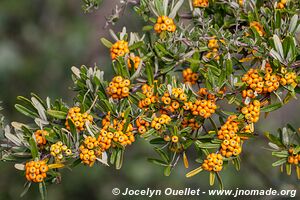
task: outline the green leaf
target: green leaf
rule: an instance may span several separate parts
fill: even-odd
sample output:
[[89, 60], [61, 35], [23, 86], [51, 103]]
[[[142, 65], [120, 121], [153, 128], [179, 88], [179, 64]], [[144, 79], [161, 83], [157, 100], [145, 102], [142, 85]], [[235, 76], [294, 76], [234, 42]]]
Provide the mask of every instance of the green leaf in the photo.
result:
[[282, 107], [282, 103], [277, 103], [273, 104], [270, 105], [266, 106], [265, 106], [261, 108], [261, 112], [271, 112], [276, 110]]
[[108, 48], [111, 48], [113, 44], [111, 42], [104, 38], [101, 38], [100, 40], [102, 44]]
[[273, 163], [272, 164], [273, 167], [279, 166], [285, 163], [286, 163], [287, 159], [286, 158], [282, 158], [284, 159], [281, 159]]
[[167, 142], [163, 140], [165, 139], [158, 137], [160, 138], [155, 138], [149, 141], [151, 142], [148, 143], [153, 144], [155, 145], [156, 144], [164, 144]]
[[164, 175], [166, 176], [170, 176], [171, 172], [171, 168], [172, 170], [171, 166], [167, 166], [164, 170]]
[[284, 146], [279, 138], [276, 137], [268, 132], [264, 132], [265, 138], [266, 136], [269, 140], [271, 142], [275, 144], [280, 147]]
[[166, 163], [169, 163], [170, 160], [168, 156], [162, 149], [158, 148], [155, 147], [154, 149]]
[[130, 46], [129, 47], [130, 52], [131, 51], [137, 49], [143, 45], [145, 43], [142, 41], [138, 41], [140, 42], [137, 42], [133, 44]]
[[24, 186], [24, 190], [23, 191], [20, 195], [20, 198], [22, 198], [28, 191], [31, 185], [31, 182], [29, 181], [27, 181]]
[[287, 163], [286, 166], [286, 171], [287, 175], [291, 175], [291, 164]]
[[202, 171], [203, 171], [203, 170], [202, 166], [199, 167], [193, 170], [186, 174], [186, 177], [189, 178], [194, 176]]
[[280, 39], [277, 35], [274, 35], [273, 38], [276, 51], [280, 54], [281, 58], [285, 58], [284, 57], [283, 47]]
[[228, 76], [232, 74], [233, 70], [233, 65], [232, 60], [228, 58], [226, 61], [226, 75]]
[[37, 158], [38, 156], [38, 148], [36, 143], [34, 139], [32, 138], [30, 138], [28, 142], [29, 142], [31, 153], [33, 158]]
[[153, 29], [153, 26], [147, 25], [149, 26], [145, 26], [141, 29], [144, 31], [149, 31]]
[[47, 195], [47, 191], [46, 187], [45, 182], [41, 182], [40, 184], [39, 182], [39, 190], [41, 197], [42, 200], [46, 200]]
[[219, 183], [220, 190], [223, 190], [224, 188], [222, 179], [219, 173], [217, 171], [216, 173], [217, 179]]
[[153, 70], [150, 64], [147, 64], [146, 67], [146, 72], [149, 85], [153, 85], [154, 78], [153, 75]]
[[116, 164], [116, 168], [117, 170], [121, 169], [123, 162], [124, 150], [123, 149], [119, 149], [117, 152], [115, 166]]
[[207, 149], [213, 149], [221, 147], [220, 146], [220, 144], [205, 143], [203, 143], [198, 140], [195, 142], [195, 145], [200, 148]]
[[237, 171], [241, 170], [240, 169], [240, 161], [238, 157], [233, 159], [232, 160], [232, 161]]
[[16, 104], [15, 107], [18, 111], [26, 116], [33, 118], [37, 118], [38, 117], [37, 113], [36, 113], [29, 109], [19, 104]]
[[209, 174], [210, 179], [209, 180], [210, 186], [213, 186], [215, 181], [215, 172], [210, 172], [210, 176]]
[[157, 159], [152, 158], [148, 158], [147, 160], [152, 163], [157, 165], [164, 166], [169, 166], [169, 164], [164, 162], [164, 161]]
[[67, 115], [67, 113], [62, 111], [52, 110], [47, 110], [47, 113], [48, 115], [58, 119], [64, 119], [62, 120], [66, 119]]

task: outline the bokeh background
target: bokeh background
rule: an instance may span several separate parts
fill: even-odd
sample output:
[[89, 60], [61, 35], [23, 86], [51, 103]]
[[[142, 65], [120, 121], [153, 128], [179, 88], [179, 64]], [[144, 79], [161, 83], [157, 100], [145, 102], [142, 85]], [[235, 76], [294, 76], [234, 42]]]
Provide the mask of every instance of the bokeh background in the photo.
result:
[[[99, 65], [105, 72], [109, 79], [112, 75], [109, 52], [99, 41], [100, 37], [105, 37], [111, 39], [108, 34], [108, 30], [103, 28], [105, 24], [105, 16], [110, 15], [118, 0], [104, 0], [99, 9], [89, 14], [84, 14], [81, 8], [80, 1], [68, 0], [29, 0], [25, 1], [7, 0], [0, 0], [0, 98], [3, 102], [4, 111], [7, 121], [21, 120], [26, 121], [14, 108], [16, 96], [20, 95], [29, 96], [32, 91], [44, 98], [48, 96], [52, 98], [61, 98], [70, 103], [74, 94], [69, 88], [71, 84], [71, 74], [70, 67], [84, 64], [88, 66]], [[147, 162], [146, 158], [155, 156], [149, 144], [140, 139], [132, 146], [127, 149], [122, 170], [100, 166], [91, 168], [80, 166], [72, 170], [64, 170], [62, 183], [58, 185], [52, 185], [48, 187], [48, 199], [62, 200], [69, 199], [75, 200], [84, 199], [124, 199], [125, 197], [116, 197], [111, 194], [111, 190], [117, 186], [123, 190], [127, 187], [135, 189], [155, 188], [162, 189], [169, 187], [182, 189], [186, 187], [208, 189], [208, 173], [202, 173], [191, 179], [186, 179], [184, 175], [187, 171], [180, 162], [170, 177], [164, 177], [162, 168]], [[258, 139], [248, 141], [244, 147], [241, 170], [237, 172], [231, 167], [221, 173], [226, 189], [267, 189], [271, 188], [278, 189], [300, 189], [294, 170], [291, 177], [279, 173], [279, 169], [271, 167], [271, 163], [275, 161], [267, 150], [267, 140], [262, 136], [264, 131], [275, 132], [277, 128], [289, 123], [300, 128], [300, 120], [299, 115], [300, 101], [294, 100], [282, 109], [269, 115], [267, 119], [260, 120], [256, 130], [259, 135]], [[0, 200], [19, 199], [19, 195], [23, 190], [24, 178], [20, 172], [15, 169], [11, 163], [0, 163]], [[124, 25], [131, 31], [140, 31], [143, 22], [131, 9], [127, 9], [120, 21], [112, 29], [119, 32]], [[39, 199], [38, 187], [32, 187], [28, 193], [23, 199]], [[200, 199], [211, 199], [207, 196], [201, 196]], [[228, 199], [225, 197], [212, 197], [216, 199]], [[275, 199], [273, 197], [265, 198], [262, 199]], [[192, 164], [191, 169], [197, 166]]]

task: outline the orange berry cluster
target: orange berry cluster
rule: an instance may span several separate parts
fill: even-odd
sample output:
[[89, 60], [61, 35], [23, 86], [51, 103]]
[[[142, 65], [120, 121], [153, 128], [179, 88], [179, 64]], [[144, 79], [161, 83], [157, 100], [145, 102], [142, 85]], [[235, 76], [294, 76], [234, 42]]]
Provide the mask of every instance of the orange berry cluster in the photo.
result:
[[194, 118], [188, 119], [189, 118], [184, 118], [181, 124], [182, 124], [183, 127], [192, 127], [193, 130], [196, 130], [200, 128], [201, 127], [196, 121]]
[[288, 151], [289, 154], [288, 159], [288, 163], [296, 165], [298, 165], [300, 161], [300, 153], [296, 154], [294, 152], [294, 148], [290, 148]]
[[128, 79], [126, 79], [121, 76], [117, 76], [115, 77], [114, 77], [107, 88], [107, 93], [114, 99], [121, 99], [129, 96], [129, 95], [130, 87], [129, 89], [130, 84], [130, 80]]
[[[187, 96], [184, 92], [183, 89], [179, 88], [172, 88], [172, 92], [171, 96], [167, 90], [161, 98], [161, 101], [166, 105], [165, 109], [171, 112], [175, 112], [180, 106], [179, 100], [182, 101], [186, 101], [187, 100]], [[174, 100], [177, 99], [178, 99], [178, 100]]]
[[285, 6], [287, 2], [287, 0], [279, 0], [281, 1], [277, 3], [277, 7], [278, 9], [282, 9], [286, 7]]
[[[208, 98], [206, 99], [211, 100], [215, 101], [216, 99], [215, 95], [212, 94], [208, 92], [207, 88], [200, 88], [198, 92], [198, 94], [199, 94], [201, 98]], [[219, 91], [220, 95], [222, 93], [224, 93], [225, 87], [224, 89]]]
[[138, 131], [140, 134], [144, 134], [147, 130], [147, 129], [150, 125], [150, 123], [146, 121], [141, 117], [141, 116], [137, 118], [136, 123], [138, 130]]
[[255, 30], [256, 28], [256, 30], [259, 34], [261, 36], [265, 35], [265, 32], [263, 27], [259, 22], [255, 21], [254, 21], [250, 23], [250, 27], [253, 27]]
[[239, 131], [238, 122], [236, 122], [237, 117], [236, 115], [232, 115], [228, 117], [225, 123], [221, 127], [219, 131], [218, 129], [218, 139], [223, 140], [225, 139], [225, 135], [228, 134], [235, 134]]
[[176, 26], [173, 21], [173, 19], [166, 16], [162, 16], [158, 17], [155, 26], [154, 24], [154, 29], [157, 33], [161, 33], [162, 31], [175, 32], [176, 28]]
[[163, 114], [159, 117], [154, 116], [154, 117], [151, 123], [151, 127], [157, 129], [155, 130], [160, 130], [162, 127], [162, 125], [169, 124], [171, 121], [171, 117], [165, 114]]
[[[102, 121], [102, 131], [99, 136], [98, 141], [101, 143], [99, 144], [103, 143], [103, 147], [105, 144], [105, 148], [102, 147], [103, 150], [108, 149], [111, 142], [110, 140], [112, 140], [124, 146], [132, 144], [135, 140], [135, 138], [133, 132], [133, 126], [132, 124], [128, 124], [126, 132], [124, 129], [123, 131], [126, 121], [126, 119], [124, 119], [124, 113], [121, 113], [121, 120], [114, 118], [111, 125], [111, 117], [109, 112]], [[111, 129], [109, 128], [117, 130], [113, 133], [108, 129]]]
[[87, 113], [81, 113], [80, 110], [82, 110], [78, 107], [72, 107], [74, 108], [70, 108], [68, 112], [67, 119], [65, 123], [67, 129], [70, 130], [70, 126], [68, 120], [69, 118], [72, 121], [78, 131], [83, 131], [85, 128], [85, 123], [88, 122], [92, 123], [93, 121], [93, 117]]
[[232, 132], [228, 132], [230, 133], [224, 135], [224, 139], [221, 145], [221, 147], [220, 151], [223, 156], [228, 158], [232, 156], [236, 156], [240, 154], [242, 150], [241, 145], [241, 138], [236, 134]]
[[192, 71], [191, 68], [188, 68], [184, 70], [183, 71], [182, 73], [184, 81], [186, 84], [196, 84], [197, 82], [199, 77], [198, 74]]
[[222, 140], [221, 147], [220, 151], [222, 155], [223, 156], [228, 158], [232, 156], [236, 156], [240, 154], [242, 150], [241, 145], [241, 139], [236, 133], [239, 131], [238, 122], [236, 122], [237, 116], [233, 115], [231, 116], [229, 116], [225, 124], [223, 124], [218, 132], [218, 138]]
[[71, 149], [70, 149], [65, 145], [61, 142], [63, 141], [60, 141], [56, 142], [57, 143], [51, 145], [50, 149], [50, 153], [54, 158], [55, 156], [56, 161], [58, 162], [62, 161], [63, 157], [64, 159], [64, 155], [66, 156], [70, 156], [72, 153]]
[[182, 107], [186, 110], [190, 110], [192, 114], [192, 115], [199, 116], [204, 117], [202, 118], [207, 118], [211, 116], [215, 111], [217, 107], [214, 101], [212, 100], [203, 100], [197, 99], [194, 103], [192, 102], [186, 102], [184, 106]]
[[112, 45], [111, 50], [110, 48], [111, 54], [112, 61], [113, 60], [117, 58], [117, 57], [121, 57], [125, 55], [127, 53], [129, 53], [128, 42], [127, 42], [123, 40], [120, 40], [118, 41]]
[[208, 48], [212, 50], [206, 54], [205, 57], [209, 59], [214, 58], [215, 60], [219, 60], [220, 58], [219, 53], [218, 55], [218, 50], [219, 46], [218, 41], [217, 39], [210, 39], [208, 42]]
[[87, 136], [83, 142], [80, 146], [79, 148], [80, 152], [80, 158], [84, 164], [88, 165], [91, 167], [93, 166], [96, 160], [97, 156], [101, 155], [102, 153], [99, 146], [99, 143], [96, 138], [91, 136]]
[[208, 0], [193, 0], [193, 6], [196, 7], [208, 7], [209, 3]]
[[35, 135], [36, 143], [39, 145], [45, 145], [47, 141], [45, 137], [46, 136], [50, 135], [49, 134], [47, 131], [43, 130], [38, 130], [33, 134]]
[[288, 72], [284, 73], [283, 77], [280, 78], [280, 84], [284, 86], [287, 85], [291, 85], [295, 88], [297, 85], [297, 84], [296, 80], [297, 76], [295, 72]]
[[133, 54], [132, 53], [128, 59], [127, 64], [128, 64], [128, 68], [131, 69], [132, 67], [132, 66], [131, 62], [133, 62], [134, 66], [134, 69], [137, 70], [141, 61], [141, 58], [138, 56], [136, 56]]
[[46, 178], [47, 174], [46, 174], [49, 169], [45, 161], [41, 160], [39, 161], [31, 161], [26, 163], [25, 168], [26, 174], [26, 178], [28, 181], [35, 182], [43, 182], [44, 178]]
[[222, 170], [223, 166], [223, 158], [221, 154], [212, 153], [206, 156], [208, 157], [204, 160], [204, 161], [202, 165], [202, 168], [207, 171], [211, 171], [218, 172]]
[[[272, 73], [272, 69], [267, 63], [266, 66], [264, 78], [259, 75], [259, 71], [256, 69], [250, 69], [247, 73], [243, 75], [242, 80], [244, 82], [248, 84], [249, 85], [249, 89], [243, 90], [242, 93], [243, 98], [249, 97], [250, 98], [255, 98], [257, 94], [261, 94], [270, 93], [278, 89], [280, 85], [280, 77], [275, 74], [270, 74]], [[282, 78], [282, 82], [286, 81], [284, 80], [286, 79]]]
[[250, 98], [255, 98], [255, 95], [253, 90], [255, 90], [257, 94], [259, 94], [263, 92], [264, 83], [263, 78], [259, 76], [258, 70], [256, 69], [251, 68], [246, 74], [244, 74], [241, 80], [246, 83], [248, 84], [251, 89], [245, 90], [242, 91], [242, 94], [243, 98], [249, 97]]
[[146, 84], [145, 83], [142, 87], [142, 92], [145, 96], [146, 94], [146, 98], [140, 100], [138, 105], [140, 109], [141, 108], [144, 108], [149, 106], [149, 105], [154, 103], [157, 102], [158, 99], [157, 96], [154, 95], [152, 87]]
[[254, 102], [251, 102], [247, 105], [243, 107], [242, 107], [241, 111], [243, 115], [244, 113], [245, 119], [246, 119], [248, 123], [254, 123], [258, 121], [259, 120], [260, 110], [260, 101], [256, 100], [252, 101]]

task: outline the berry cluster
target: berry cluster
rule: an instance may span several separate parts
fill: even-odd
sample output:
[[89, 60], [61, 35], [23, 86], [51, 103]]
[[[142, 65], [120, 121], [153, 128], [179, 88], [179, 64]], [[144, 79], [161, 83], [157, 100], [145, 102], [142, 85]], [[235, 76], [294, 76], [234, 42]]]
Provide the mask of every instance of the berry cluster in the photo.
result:
[[166, 16], [162, 16], [158, 17], [155, 26], [154, 24], [154, 29], [157, 33], [161, 33], [162, 31], [175, 32], [176, 28], [176, 26], [173, 21], [173, 19]]
[[43, 130], [38, 130], [33, 134], [35, 135], [36, 143], [39, 145], [45, 145], [47, 141], [45, 137], [46, 136], [50, 135], [49, 134], [47, 131]]
[[218, 172], [222, 170], [223, 166], [223, 158], [221, 154], [212, 153], [206, 156], [208, 157], [204, 160], [204, 161], [202, 165], [202, 168], [207, 171], [211, 171]]
[[264, 28], [263, 27], [260, 23], [256, 21], [253, 21], [250, 23], [250, 27], [253, 27], [258, 32], [260, 36], [264, 36], [265, 34]]
[[80, 158], [84, 164], [88, 165], [91, 167], [93, 166], [96, 160], [97, 156], [101, 155], [102, 153], [99, 146], [99, 143], [96, 138], [91, 136], [87, 136], [83, 142], [80, 146], [79, 148], [80, 152]]
[[277, 7], [278, 9], [282, 9], [285, 8], [287, 1], [288, 0], [279, 0], [281, 1], [277, 3]]
[[161, 100], [165, 105], [165, 109], [171, 112], [175, 112], [180, 106], [179, 100], [185, 102], [187, 99], [187, 95], [184, 93], [183, 89], [179, 88], [172, 88], [172, 91], [171, 96], [167, 90], [161, 98]]
[[135, 71], [136, 70], [137, 70], [139, 65], [141, 61], [141, 58], [138, 56], [133, 55], [135, 54], [131, 54], [127, 61], [128, 66], [129, 70], [133, 67], [132, 66], [131, 62], [133, 63]]
[[26, 163], [25, 168], [26, 174], [26, 178], [28, 181], [35, 182], [43, 182], [44, 178], [46, 178], [47, 174], [46, 174], [49, 168], [44, 160], [39, 160], [41, 161], [31, 161]]
[[72, 151], [67, 146], [62, 143], [62, 141], [60, 141], [56, 142], [57, 143], [51, 145], [50, 150], [50, 154], [54, 157], [55, 157], [56, 162], [61, 162], [64, 157], [64, 156], [68, 156], [72, 155]]
[[[102, 121], [102, 126], [103, 126], [99, 136], [98, 141], [102, 144], [101, 148], [104, 150], [109, 148], [110, 146], [111, 141], [109, 140], [113, 140], [115, 142], [120, 144], [125, 147], [127, 145], [131, 145], [135, 140], [135, 138], [133, 132], [133, 126], [130, 122], [130, 125], [129, 123], [126, 130], [124, 130], [124, 126], [127, 120], [130, 120], [128, 119], [124, 119], [124, 113], [121, 113], [121, 118], [123, 118], [119, 120], [116, 118], [113, 119], [111, 125], [111, 117], [109, 112]], [[113, 133], [109, 130], [112, 129], [117, 130]], [[105, 144], [105, 149], [104, 147]]]
[[193, 72], [191, 68], [188, 68], [184, 70], [183, 71], [182, 73], [184, 81], [186, 84], [196, 84], [198, 80], [199, 77], [198, 73]]
[[262, 77], [258, 74], [261, 73], [256, 69], [251, 68], [247, 73], [243, 75], [242, 80], [242, 81], [246, 83], [249, 87], [247, 90], [243, 90], [242, 93], [243, 98], [249, 97], [250, 98], [255, 98], [257, 94], [268, 93], [270, 93], [276, 90], [277, 90], [280, 85], [279, 81], [280, 77], [275, 74], [270, 74], [272, 73], [272, 69], [267, 63], [266, 65], [265, 73], [264, 77]]
[[193, 7], [208, 7], [209, 3], [208, 0], [193, 0]]
[[217, 107], [214, 101], [212, 100], [204, 100], [197, 99], [194, 103], [192, 102], [186, 102], [184, 106], [182, 107], [186, 110], [190, 110], [192, 114], [192, 115], [204, 117], [202, 118], [209, 118], [215, 111]]
[[187, 96], [184, 92], [183, 89], [179, 88], [172, 88], [172, 97], [176, 98], [182, 101], [186, 101], [187, 100]]
[[121, 57], [128, 53], [129, 53], [128, 42], [127, 42], [123, 40], [120, 40], [118, 41], [112, 45], [111, 50], [110, 48], [111, 54], [112, 61], [113, 60], [117, 58], [117, 57]]
[[[200, 88], [198, 92], [198, 93], [201, 98], [205, 98], [209, 100], [215, 101], [216, 99], [215, 95], [208, 92], [207, 88]], [[224, 89], [219, 91], [220, 94], [224, 93], [225, 87]]]
[[130, 80], [128, 79], [126, 79], [121, 76], [115, 76], [109, 84], [109, 86], [107, 88], [107, 93], [114, 99], [121, 99], [129, 96], [129, 95], [130, 87], [129, 89], [130, 84]]
[[245, 117], [245, 119], [246, 119], [248, 123], [254, 123], [258, 121], [259, 120], [260, 110], [260, 101], [256, 100], [252, 101], [254, 102], [251, 102], [247, 105], [241, 108], [242, 115], [243, 113]]
[[171, 117], [165, 114], [163, 114], [159, 117], [154, 116], [154, 117], [151, 123], [151, 127], [157, 129], [155, 130], [160, 130], [162, 127], [162, 125], [169, 124], [171, 121]]
[[145, 121], [141, 116], [137, 118], [136, 123], [138, 130], [139, 133], [142, 134], [146, 132], [148, 127], [150, 126], [150, 123], [146, 121]]
[[65, 124], [67, 129], [70, 130], [70, 126], [68, 120], [70, 119], [73, 123], [78, 131], [83, 131], [85, 128], [85, 123], [89, 122], [92, 123], [93, 121], [93, 117], [87, 113], [83, 113], [79, 112], [82, 110], [78, 107], [74, 107], [69, 109]]
[[183, 127], [192, 127], [193, 130], [196, 130], [200, 128], [201, 127], [195, 119], [196, 118], [193, 118], [189, 119], [185, 117], [182, 122], [183, 123], [181, 123]]
[[224, 141], [222, 141], [222, 142], [220, 151], [222, 155], [223, 156], [228, 158], [232, 156], [236, 156], [240, 154], [242, 150], [241, 145], [241, 138], [236, 134], [239, 130], [238, 124], [237, 120], [236, 122], [237, 116], [233, 115], [228, 117], [227, 121], [223, 124], [218, 132], [218, 138]]
[[[280, 84], [284, 86], [287, 85], [291, 85], [295, 88], [297, 85], [297, 84], [296, 80], [297, 76], [295, 72], [284, 72], [282, 77], [280, 79]], [[283, 71], [285, 71], [284, 69]]]
[[218, 50], [219, 46], [218, 41], [217, 39], [212, 39], [208, 41], [208, 48], [211, 50], [204, 56], [208, 59], [211, 59], [212, 58], [216, 60], [219, 60], [220, 58], [219, 53], [218, 55]]
[[220, 151], [223, 156], [228, 158], [232, 156], [236, 156], [240, 154], [242, 150], [241, 145], [241, 139], [238, 135], [231, 132], [229, 133], [224, 135], [224, 139], [221, 145], [221, 149]]
[[223, 140], [225, 139], [225, 135], [228, 134], [235, 134], [239, 131], [238, 122], [236, 122], [237, 117], [236, 115], [232, 115], [228, 117], [226, 122], [221, 127], [219, 131], [218, 129], [218, 139]]
[[296, 165], [298, 165], [300, 160], [300, 153], [299, 151], [296, 155], [294, 152], [294, 148], [290, 148], [288, 151], [289, 154], [288, 159], [288, 163]]
[[145, 98], [140, 100], [138, 106], [140, 107], [138, 108], [143, 108], [147, 109], [147, 108], [149, 105], [154, 103], [158, 101], [157, 96], [155, 96], [152, 87], [146, 84], [145, 83], [142, 87], [142, 93], [147, 97]]

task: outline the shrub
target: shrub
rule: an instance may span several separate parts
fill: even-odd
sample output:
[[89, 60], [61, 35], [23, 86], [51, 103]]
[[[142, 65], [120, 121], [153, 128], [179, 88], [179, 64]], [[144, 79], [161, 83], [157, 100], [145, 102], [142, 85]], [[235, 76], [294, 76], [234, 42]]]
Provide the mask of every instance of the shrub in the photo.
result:
[[[199, 167], [187, 173], [186, 177], [191, 177], [204, 170], [210, 174], [210, 184], [214, 185], [215, 176], [223, 188], [219, 172], [231, 164], [240, 169], [240, 155], [247, 140], [257, 137], [254, 126], [263, 113], [267, 114], [282, 107], [299, 93], [299, 48], [298, 41], [300, 28], [298, 19], [299, 1], [242, 1], [226, 0], [220, 1], [194, 0], [184, 4], [184, 0], [142, 0], [140, 1], [124, 1], [122, 8], [129, 2], [135, 3], [133, 9], [149, 24], [142, 28], [143, 34], [128, 33], [125, 27], [120, 33], [110, 32], [114, 43], [102, 37], [101, 42], [107, 47], [111, 54], [113, 68], [115, 75], [112, 80], [106, 80], [100, 67], [72, 67], [74, 85], [73, 90], [77, 92], [73, 105], [69, 106], [61, 100], [52, 101], [47, 97], [45, 101], [33, 93], [30, 99], [18, 97], [19, 103], [15, 105], [17, 110], [33, 120], [35, 124], [12, 123], [12, 127], [6, 126], [2, 146], [2, 160], [14, 162], [17, 169], [23, 170], [27, 180], [25, 191], [29, 188], [32, 182], [39, 182], [42, 197], [44, 197], [47, 183], [55, 183], [61, 180], [59, 171], [64, 168], [71, 168], [81, 164], [91, 167], [97, 162], [108, 166], [113, 164], [118, 170], [122, 166], [125, 149], [133, 145], [137, 138], [143, 138], [153, 145], [158, 157], [147, 160], [164, 168], [164, 175], [168, 176], [181, 158], [185, 167], [189, 169], [190, 154], [193, 150]], [[286, 167], [287, 174], [291, 174], [291, 169], [294, 165], [300, 179], [299, 156], [299, 134], [292, 126], [288, 125], [280, 131], [278, 137], [269, 133], [265, 133], [273, 149], [271, 154], [279, 158], [272, 166]], [[86, 1], [85, 11], [98, 6], [99, 1]], [[114, 22], [120, 11], [119, 9], [109, 18], [109, 22]]]

